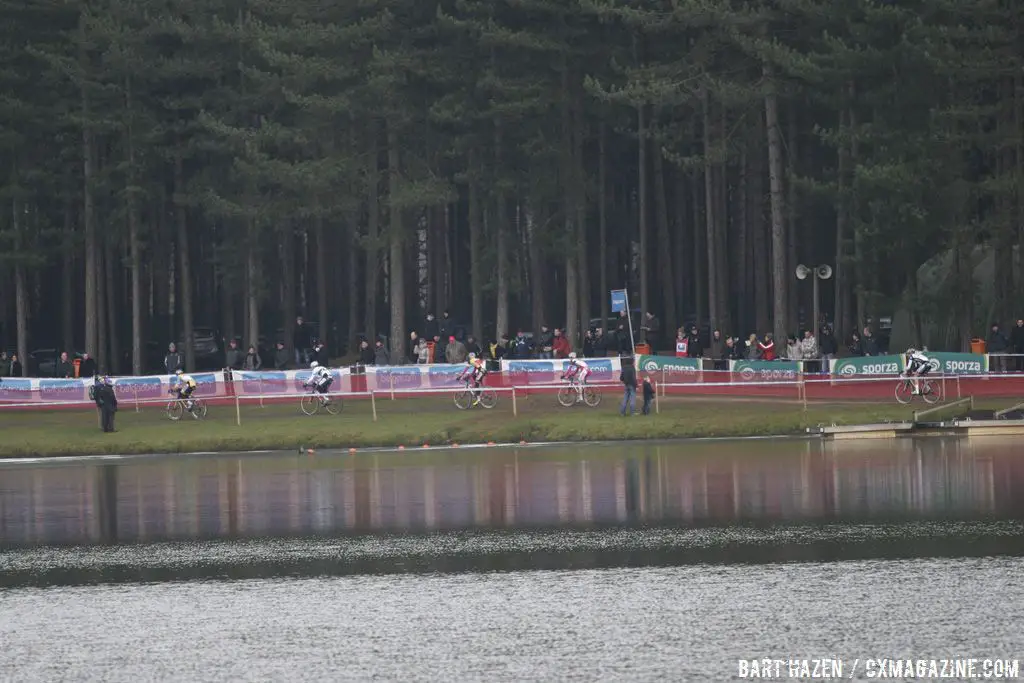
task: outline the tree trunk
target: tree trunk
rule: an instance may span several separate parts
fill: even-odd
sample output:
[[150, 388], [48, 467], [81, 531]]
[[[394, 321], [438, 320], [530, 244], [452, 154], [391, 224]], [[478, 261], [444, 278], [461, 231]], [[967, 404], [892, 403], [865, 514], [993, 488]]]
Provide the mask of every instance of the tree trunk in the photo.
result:
[[[787, 124], [786, 157], [787, 161], [786, 170], [788, 179], [786, 208], [786, 255], [785, 272], [787, 279], [794, 276], [796, 267], [802, 258], [798, 251], [798, 244], [803, 246], [804, 257], [813, 262], [805, 264], [812, 268], [818, 265], [817, 254], [813, 252], [813, 244], [802, 243], [798, 238], [796, 197], [797, 193], [796, 179], [798, 154], [797, 145], [797, 122], [795, 106], [790, 106]], [[795, 286], [787, 286], [787, 329], [799, 335], [799, 311], [801, 307], [801, 299], [808, 300], [808, 296], [800, 297], [800, 290]], [[807, 314], [804, 321], [810, 320], [807, 324], [807, 329], [815, 330], [815, 323], [810, 319], [813, 315], [814, 305], [803, 307]]]
[[748, 196], [750, 203], [749, 215], [753, 246], [752, 254], [753, 262], [754, 316], [755, 332], [761, 335], [768, 330], [770, 323], [770, 310], [771, 278], [769, 270], [769, 253], [765, 215], [764, 191], [765, 133], [764, 118], [757, 117], [755, 125], [756, 138], [749, 149], [753, 154], [749, 182], [750, 192]]
[[358, 348], [357, 332], [360, 325], [360, 305], [357, 248], [357, 229], [354, 220], [349, 219], [346, 228], [347, 273], [348, 305], [348, 316], [346, 356], [356, 352]]
[[[182, 151], [180, 147], [183, 143], [179, 140], [179, 148], [175, 158], [174, 178], [175, 190], [176, 236], [178, 258], [177, 278], [180, 284], [182, 327], [183, 337], [180, 342], [184, 345], [185, 363], [186, 369], [191, 372], [196, 370], [194, 335], [193, 302], [190, 254], [185, 197], [185, 186]], [[171, 333], [176, 338], [180, 330], [172, 329]]]
[[[81, 95], [83, 163], [83, 213], [85, 261], [85, 350], [93, 355], [99, 365], [102, 352], [99, 342], [100, 323], [98, 290], [99, 286], [98, 275], [96, 232], [94, 217], [94, 204], [93, 187], [95, 171], [95, 155], [93, 133], [90, 121], [90, 104], [87, 92], [83, 86]], [[24, 366], [28, 367], [27, 356], [24, 360]], [[83, 16], [83, 34], [84, 32], [84, 14]]]
[[376, 121], [370, 120], [367, 178], [368, 187], [367, 194], [367, 234], [365, 244], [366, 257], [365, 288], [366, 299], [364, 327], [364, 332], [372, 348], [377, 334], [377, 313], [378, 283], [380, 275], [380, 219], [377, 126]]
[[573, 109], [574, 119], [572, 128], [574, 144], [573, 150], [574, 192], [577, 231], [576, 254], [578, 273], [578, 312], [569, 319], [573, 321], [579, 321], [580, 325], [569, 338], [574, 348], [581, 348], [584, 332], [588, 329], [591, 315], [591, 291], [587, 228], [586, 176], [584, 154], [584, 141], [586, 133], [586, 122], [583, 115], [583, 104], [580, 94], [576, 93], [573, 99]]
[[532, 329], [537, 330], [541, 325], [546, 323], [545, 284], [542, 255], [540, 245], [540, 234], [546, 227], [541, 221], [542, 216], [538, 216], [534, 206], [530, 206], [526, 212], [526, 228], [528, 239], [530, 284], [529, 289], [531, 300]]
[[853, 326], [849, 314], [850, 288], [846, 265], [847, 260], [846, 245], [848, 226], [848, 178], [850, 171], [849, 143], [843, 138], [854, 133], [849, 126], [848, 104], [841, 107], [839, 124], [840, 136], [838, 152], [836, 218], [835, 285], [834, 315], [835, 331], [842, 339], [851, 332]]
[[692, 214], [689, 210], [688, 203], [690, 195], [685, 172], [678, 168], [674, 174], [675, 198], [675, 213], [673, 251], [674, 256], [678, 317], [674, 324], [666, 320], [663, 329], [666, 341], [671, 343], [675, 326], [682, 326], [684, 319], [692, 312], [693, 288], [686, 261], [686, 252]]
[[483, 265], [481, 256], [483, 239], [481, 223], [482, 219], [482, 210], [479, 195], [478, 178], [481, 172], [477, 157], [476, 145], [469, 150], [468, 161], [469, 175], [468, 188], [469, 214], [468, 219], [470, 258], [471, 312], [471, 325], [472, 333], [477, 340], [482, 339], [483, 307]]
[[607, 245], [607, 215], [608, 211], [607, 202], [607, 124], [602, 120], [600, 124], [599, 135], [599, 170], [598, 193], [599, 227], [599, 262], [601, 327], [605, 327], [610, 314], [610, 293], [608, 279], [608, 271], [609, 267]]
[[661, 286], [663, 294], [663, 330], [669, 330], [674, 329], [673, 325], [680, 321], [677, 304], [675, 288], [676, 284], [673, 269], [671, 243], [669, 229], [668, 200], [666, 192], [664, 161], [661, 149], [654, 151], [653, 157], [655, 181], [655, 189], [656, 213], [658, 236], [658, 246], [657, 250], [660, 273]]
[[[509, 261], [507, 232], [509, 228], [507, 200], [502, 182], [497, 182], [495, 189], [496, 194], [495, 209], [495, 223], [497, 247], [497, 284], [495, 330], [495, 342], [508, 334], [510, 265]], [[495, 120], [494, 125], [495, 167], [500, 172], [503, 168], [503, 146], [501, 121]], [[485, 340], [478, 337], [478, 342], [483, 344]]]
[[107, 305], [104, 260], [104, 251], [101, 239], [98, 235], [96, 247], [97, 257], [96, 262], [97, 310], [97, 339], [99, 351], [96, 359], [98, 366], [103, 368], [104, 373], [110, 373], [112, 364], [109, 354], [107, 334]]
[[[296, 280], [295, 265], [296, 261], [294, 228], [288, 220], [282, 223], [279, 236], [280, 242], [280, 253], [282, 262], [281, 279], [281, 309], [283, 320], [282, 326], [285, 330], [284, 341], [289, 357], [294, 359], [294, 341], [292, 335], [287, 333], [295, 322], [298, 314], [296, 308]], [[320, 318], [319, 322], [322, 333], [327, 322]], [[308, 312], [303, 309], [302, 313], [308, 323], [309, 317]]]
[[[72, 203], [70, 198], [65, 201], [64, 214], [61, 278], [61, 305], [62, 335], [63, 349], [70, 351], [76, 348], [74, 329], [74, 306], [77, 296], [77, 291], [74, 285], [74, 247], [75, 241]], [[95, 353], [94, 349], [89, 353]]]
[[109, 350], [110, 356], [108, 367], [111, 372], [116, 374], [121, 372], [122, 364], [119, 323], [121, 319], [120, 310], [118, 303], [118, 296], [119, 289], [116, 285], [115, 274], [115, 263], [116, 259], [112, 236], [108, 234], [105, 239], [104, 269], [105, 273], [105, 286], [107, 303], [106, 308], [107, 314]]
[[782, 174], [782, 154], [779, 125], [777, 96], [774, 87], [774, 79], [771, 66], [765, 63], [763, 72], [769, 88], [765, 98], [765, 113], [768, 141], [769, 173], [772, 223], [772, 252], [771, 263], [773, 298], [773, 326], [775, 339], [781, 344], [786, 338], [786, 325], [787, 317], [786, 304], [788, 300], [788, 280], [786, 270], [786, 234], [784, 216]]
[[713, 330], [718, 329], [721, 321], [721, 302], [719, 298], [716, 269], [718, 240], [717, 236], [716, 207], [717, 203], [714, 183], [715, 173], [715, 164], [713, 147], [710, 96], [705, 86], [702, 95], [704, 164], [704, 183], [705, 201], [706, 255], [708, 270], [707, 284], [708, 296], [709, 327]]
[[641, 316], [649, 310], [648, 292], [647, 259], [647, 158], [646, 151], [647, 143], [646, 139], [647, 135], [645, 116], [645, 107], [641, 105], [637, 107], [638, 117], [638, 223], [640, 258], [640, 300]]
[[704, 223], [702, 211], [701, 192], [702, 184], [698, 183], [699, 179], [695, 173], [690, 184], [692, 214], [693, 212], [692, 279], [694, 286], [694, 312], [698, 324], [708, 319], [707, 281], [704, 277], [704, 270], [702, 263], [706, 257], [704, 241], [705, 231], [699, 227]]
[[246, 338], [241, 345], [244, 351], [248, 345], [257, 343], [259, 335], [259, 313], [260, 285], [258, 263], [258, 242], [257, 225], [255, 219], [249, 218], [247, 224], [246, 255], [246, 298], [247, 302], [245, 327], [246, 333]]
[[403, 263], [403, 231], [402, 208], [396, 204], [399, 196], [400, 174], [399, 141], [397, 131], [392, 123], [388, 122], [387, 134], [388, 156], [389, 202], [389, 241], [390, 245], [389, 264], [389, 293], [391, 314], [390, 329], [390, 351], [393, 364], [406, 357], [405, 320], [405, 283]]
[[[323, 215], [318, 211], [314, 219], [315, 240], [316, 248], [315, 258], [317, 297], [317, 313], [320, 330], [321, 341], [325, 343], [328, 349], [339, 349], [343, 340], [330, 338], [329, 332], [332, 328], [332, 317], [330, 313], [330, 290], [328, 285], [327, 262], [328, 245], [327, 233], [325, 229]], [[290, 324], [294, 317], [285, 317], [285, 329]]]
[[128, 203], [129, 245], [131, 266], [132, 350], [132, 374], [137, 376], [142, 374], [143, 363], [142, 298], [142, 261], [140, 240], [138, 207], [135, 195], [135, 165], [132, 117], [133, 108], [131, 96], [131, 81], [126, 77], [126, 106], [129, 123], [127, 129], [128, 177], [127, 199]]
[[15, 318], [17, 353], [22, 365], [22, 377], [28, 377], [30, 370], [28, 354], [28, 337], [29, 319], [28, 288], [24, 263], [21, 258], [24, 247], [21, 223], [21, 215], [17, 198], [12, 200], [12, 228], [15, 240], [15, 251], [18, 257], [15, 263], [14, 271], [15, 289]]
[[736, 248], [733, 252], [736, 262], [731, 266], [736, 277], [732, 280], [736, 285], [734, 289], [738, 325], [724, 331], [727, 334], [735, 334], [750, 325], [752, 320], [750, 303], [752, 297], [750, 278], [751, 255], [749, 246], [749, 201], [747, 144], [743, 144], [740, 153], [738, 186], [737, 190], [738, 200], [736, 206], [738, 213], [736, 220], [737, 229], [736, 240]]

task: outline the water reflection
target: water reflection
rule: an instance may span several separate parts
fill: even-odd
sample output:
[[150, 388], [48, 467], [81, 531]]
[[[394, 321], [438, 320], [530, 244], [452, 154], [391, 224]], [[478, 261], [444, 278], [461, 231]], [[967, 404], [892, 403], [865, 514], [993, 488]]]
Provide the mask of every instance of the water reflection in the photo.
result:
[[152, 459], [121, 462], [0, 469], [0, 545], [133, 542], [173, 539], [433, 530], [440, 529], [679, 523], [697, 526], [749, 522], [866, 521], [891, 518], [1020, 517], [1019, 491], [1024, 487], [1024, 466], [1012, 441], [932, 438], [891, 442], [748, 441], [689, 444], [580, 446], [530, 449], [388, 453], [360, 456], [337, 454]]

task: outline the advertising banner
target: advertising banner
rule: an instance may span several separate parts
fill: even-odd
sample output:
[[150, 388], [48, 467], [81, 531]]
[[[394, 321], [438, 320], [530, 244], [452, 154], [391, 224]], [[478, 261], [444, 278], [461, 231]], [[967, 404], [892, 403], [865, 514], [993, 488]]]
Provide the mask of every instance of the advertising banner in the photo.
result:
[[986, 374], [989, 369], [988, 356], [980, 354], [926, 351], [925, 354], [933, 360], [933, 368], [932, 372], [959, 375], [975, 375]]
[[836, 359], [832, 361], [831, 373], [835, 376], [842, 377], [890, 375], [898, 375], [904, 369], [902, 356], [896, 355], [853, 357]]
[[698, 381], [701, 373], [703, 364], [701, 359], [693, 358], [646, 355], [638, 356], [637, 367], [638, 371], [650, 373], [664, 373], [667, 380], [670, 375], [673, 381], [684, 380], [691, 377], [693, 381]]
[[796, 381], [799, 375], [800, 365], [798, 361], [783, 361], [743, 360], [733, 362], [732, 372], [734, 380], [750, 382]]

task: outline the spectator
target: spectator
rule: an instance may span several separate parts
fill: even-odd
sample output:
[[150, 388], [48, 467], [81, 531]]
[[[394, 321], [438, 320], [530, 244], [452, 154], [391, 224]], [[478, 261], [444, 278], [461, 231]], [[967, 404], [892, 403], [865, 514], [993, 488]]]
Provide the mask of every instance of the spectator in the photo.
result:
[[677, 328], [677, 336], [675, 342], [675, 355], [678, 357], [688, 357], [689, 337], [683, 327]]
[[18, 357], [18, 353], [12, 353], [8, 365], [8, 371], [6, 376], [11, 377], [23, 377], [23, 366]]
[[620, 409], [620, 414], [626, 417], [628, 407], [630, 416], [635, 415], [635, 405], [637, 377], [632, 356], [622, 358], [621, 364], [620, 381], [623, 384], [624, 390], [623, 400]]
[[79, 372], [79, 376], [83, 378], [92, 377], [96, 375], [97, 369], [96, 363], [95, 361], [88, 352], [84, 352], [82, 356]]
[[10, 367], [10, 362], [6, 351], [0, 351], [0, 378], [6, 377], [9, 371]]
[[426, 340], [422, 338], [417, 341], [417, 346], [415, 350], [416, 354], [416, 362], [419, 364], [429, 364], [430, 360], [430, 348]]
[[312, 333], [309, 327], [306, 325], [302, 316], [297, 316], [296, 323], [293, 333], [293, 344], [295, 356], [295, 363], [297, 367], [308, 365], [311, 361], [312, 339]]
[[870, 327], [866, 326], [863, 329], [862, 345], [863, 343], [863, 356], [877, 356], [879, 353], [878, 346]]
[[232, 338], [225, 353], [225, 367], [230, 370], [241, 370], [244, 358], [236, 340]]
[[819, 349], [818, 344], [811, 330], [805, 330], [804, 337], [800, 342], [800, 347], [801, 357], [805, 364], [804, 368], [806, 372], [822, 372], [822, 364], [819, 358]]
[[445, 359], [450, 364], [460, 364], [465, 362], [467, 355], [467, 350], [464, 344], [451, 335], [449, 338], [445, 353]]
[[453, 324], [448, 310], [443, 310], [442, 317], [439, 322], [439, 335], [442, 339], [446, 339], [452, 335], [454, 331], [452, 328]]
[[1016, 356], [1015, 361], [1015, 368], [1017, 372], [1024, 372], [1024, 319], [1018, 319], [1015, 326], [1012, 330], [1010, 339], [1013, 352]]
[[645, 376], [643, 380], [642, 391], [643, 389], [643, 399], [642, 414], [646, 416], [650, 414], [650, 406], [654, 396], [654, 390], [649, 377]]
[[827, 360], [831, 360], [835, 359], [838, 351], [838, 345], [833, 331], [830, 325], [825, 325], [821, 330], [818, 341], [819, 350], [823, 359]]
[[363, 338], [360, 342], [359, 363], [364, 366], [370, 365], [374, 365], [375, 355], [374, 349], [370, 348], [367, 340]]
[[692, 325], [687, 338], [687, 355], [691, 358], [702, 358], [704, 354], [704, 348], [696, 325]]
[[745, 343], [745, 356], [747, 360], [757, 360], [761, 358], [760, 344], [759, 343], [756, 334], [751, 333], [748, 339]]
[[[172, 342], [168, 346], [168, 352], [165, 356], [164, 362], [165, 370], [165, 374], [170, 375], [175, 375], [178, 369], [184, 369], [184, 362], [181, 354], [177, 351], [176, 344]], [[83, 376], [89, 376], [82, 370]]]
[[661, 322], [652, 312], [648, 311], [645, 314], [645, 319], [641, 327], [646, 343], [650, 346], [651, 354], [655, 353], [658, 346], [661, 329]]
[[799, 361], [801, 358], [801, 347], [795, 335], [790, 335], [787, 339], [786, 356], [784, 357], [788, 360], [792, 360]]
[[467, 354], [470, 353], [475, 354], [476, 357], [482, 357], [482, 351], [480, 346], [473, 335], [469, 335], [466, 340], [465, 347]]
[[626, 323], [620, 322], [616, 333], [616, 337], [618, 341], [618, 348], [620, 356], [632, 356], [634, 351], [631, 338], [630, 333], [626, 328]]
[[410, 332], [410, 338], [409, 355], [411, 363], [417, 363], [420, 345], [420, 339], [415, 330]]
[[329, 367], [330, 363], [328, 348], [325, 342], [321, 340], [316, 340], [313, 347], [312, 359], [317, 361], [320, 366]]
[[515, 359], [527, 359], [530, 355], [530, 345], [523, 332], [519, 330], [514, 341], [511, 346], [509, 356]]
[[598, 327], [594, 332], [593, 345], [593, 352], [595, 357], [603, 357], [607, 356], [608, 350], [608, 341], [604, 334], [604, 330], [602, 327]]
[[563, 335], [561, 330], [555, 328], [554, 332], [552, 345], [553, 355], [554, 359], [566, 359], [572, 350], [568, 339]]
[[713, 361], [713, 366], [714, 370], [726, 370], [728, 366], [726, 354], [726, 343], [722, 338], [720, 330], [715, 329], [712, 334], [711, 347], [711, 354]]
[[725, 347], [725, 365], [723, 369], [728, 369], [728, 362], [731, 360], [740, 360], [744, 358], [741, 349], [741, 345], [738, 345], [738, 338], [730, 336], [726, 338]]
[[62, 378], [74, 378], [74, 367], [70, 360], [67, 351], [61, 353], [60, 357], [55, 367], [55, 377]]
[[446, 352], [447, 338], [442, 338], [435, 334], [434, 341], [434, 349], [432, 361], [434, 363], [442, 363], [446, 361]]
[[509, 341], [507, 335], [503, 334], [497, 342], [491, 344], [491, 355], [493, 359], [499, 361], [508, 357], [509, 347]]
[[539, 349], [538, 357], [542, 359], [551, 359], [553, 356], [553, 350], [554, 336], [546, 325], [541, 325], [537, 340], [537, 346]]
[[262, 360], [256, 349], [253, 345], [249, 345], [247, 353], [243, 362], [243, 368], [248, 371], [259, 371], [262, 367]]
[[439, 326], [432, 313], [427, 313], [422, 335], [429, 340], [439, 336], [440, 334]]
[[852, 356], [864, 356], [864, 346], [859, 334], [857, 332], [853, 332], [847, 345], [847, 346]]
[[772, 333], [766, 333], [763, 340], [757, 344], [761, 360], [772, 361], [776, 360], [776, 354], [775, 345]]
[[277, 341], [274, 358], [274, 370], [287, 370], [289, 367], [289, 354], [284, 343], [281, 341]]
[[381, 339], [377, 339], [375, 343], [373, 362], [376, 366], [388, 366], [391, 362], [389, 354]]
[[112, 384], [112, 380], [108, 377], [101, 379], [96, 377], [93, 392], [93, 398], [100, 412], [100, 424], [101, 428], [104, 433], [111, 433], [115, 431], [114, 424], [114, 416], [117, 410], [117, 399]]
[[584, 358], [591, 358], [595, 356], [594, 341], [593, 333], [588, 329], [585, 333], [582, 348], [582, 354]]
[[1002, 354], [1006, 354], [1009, 346], [1007, 338], [1001, 331], [998, 323], [993, 322], [987, 340], [987, 352], [996, 356], [991, 358], [992, 364], [991, 370], [994, 372], [1005, 372], [1006, 368], [1005, 358]]

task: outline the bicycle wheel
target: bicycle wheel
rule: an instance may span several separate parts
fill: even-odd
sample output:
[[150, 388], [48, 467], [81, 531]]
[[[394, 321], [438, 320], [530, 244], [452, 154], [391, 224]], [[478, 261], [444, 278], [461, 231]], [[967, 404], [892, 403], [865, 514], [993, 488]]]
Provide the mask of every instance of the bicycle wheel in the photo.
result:
[[205, 418], [207, 414], [207, 405], [204, 400], [200, 399], [195, 399], [193, 406], [193, 413], [200, 419]]
[[929, 381], [924, 381], [922, 388], [922, 397], [925, 402], [929, 404], [935, 404], [942, 400], [942, 393], [941, 384], [933, 383]]
[[487, 409], [491, 409], [495, 407], [498, 399], [496, 392], [491, 389], [483, 389], [480, 395], [480, 405]]
[[905, 380], [898, 383], [895, 388], [895, 397], [898, 403], [905, 405], [910, 403], [913, 397], [912, 390], [912, 386], [910, 382]]
[[600, 403], [602, 399], [601, 393], [597, 390], [590, 387], [584, 388], [583, 398], [587, 406], [592, 407], [597, 407]]
[[181, 402], [176, 400], [168, 403], [166, 409], [166, 413], [168, 418], [173, 421], [178, 421], [182, 417], [183, 409]]
[[472, 405], [473, 397], [471, 392], [467, 390], [457, 392], [453, 396], [453, 400], [456, 407], [461, 410], [466, 410]]
[[343, 403], [341, 398], [332, 398], [324, 407], [329, 414], [333, 415], [337, 415], [341, 412], [343, 407]]
[[557, 397], [558, 403], [564, 407], [571, 407], [575, 404], [577, 396], [576, 391], [572, 386], [564, 386], [559, 389]]
[[318, 397], [312, 394], [305, 394], [300, 400], [300, 408], [303, 413], [307, 415], [315, 415], [318, 411], [320, 406], [320, 402]]

